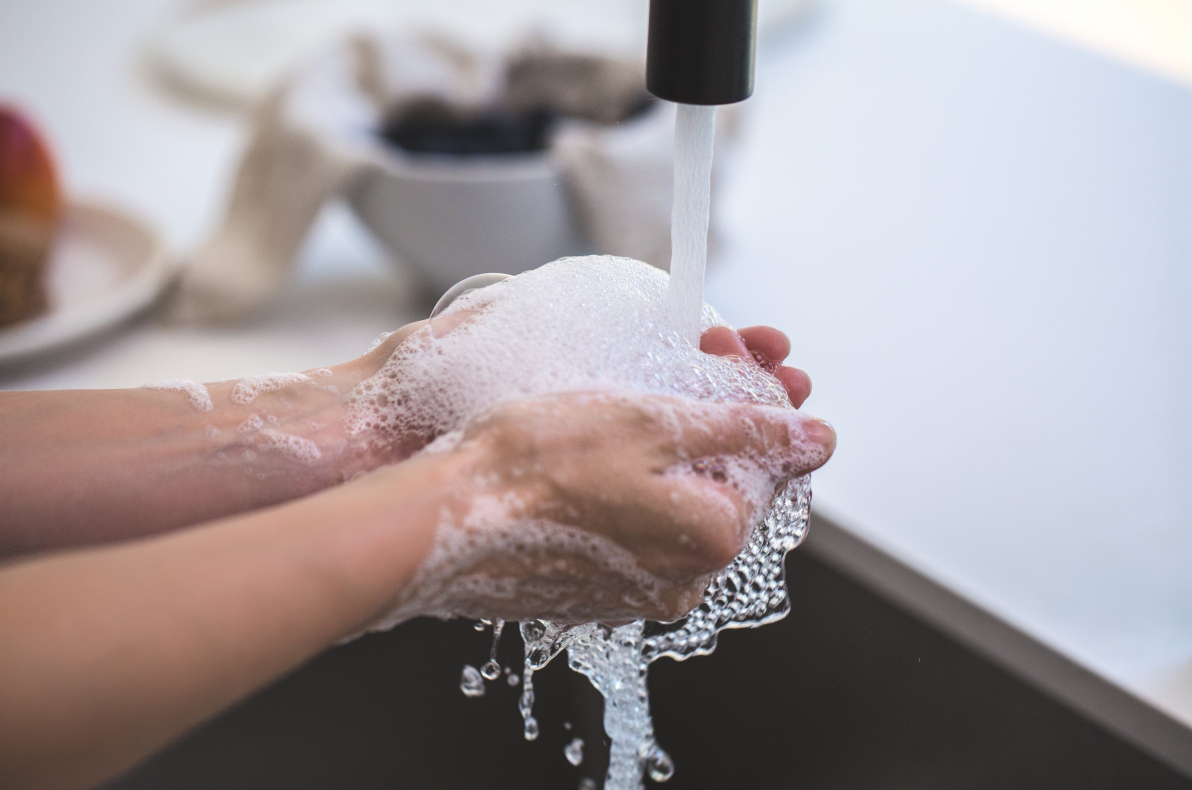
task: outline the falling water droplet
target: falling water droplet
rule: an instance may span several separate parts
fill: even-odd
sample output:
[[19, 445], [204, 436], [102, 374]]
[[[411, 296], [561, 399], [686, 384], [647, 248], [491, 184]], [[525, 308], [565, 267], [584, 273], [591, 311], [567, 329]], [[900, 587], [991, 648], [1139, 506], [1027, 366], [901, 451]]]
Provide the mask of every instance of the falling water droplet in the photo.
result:
[[524, 736], [527, 741], [533, 741], [539, 736], [539, 726], [537, 721], [532, 715], [524, 721]]
[[579, 781], [578, 790], [598, 790], [598, 785], [595, 779], [589, 777], [585, 777]]
[[647, 773], [651, 780], [661, 783], [670, 779], [674, 773], [674, 765], [670, 755], [656, 745], [651, 749], [646, 761]]
[[485, 692], [485, 688], [484, 681], [479, 671], [474, 667], [470, 665], [465, 665], [462, 671], [460, 685], [460, 689], [466, 697], [473, 698], [483, 696]]
[[507, 682], [510, 687], [515, 687], [519, 685], [520, 681], [519, 675], [514, 673], [515, 674], [509, 674], [507, 678]]
[[524, 718], [529, 718], [532, 713], [532, 709], [535, 699], [532, 681], [532, 671], [526, 671], [524, 674], [524, 684], [522, 694], [519, 701], [519, 711]]
[[583, 753], [584, 741], [580, 738], [576, 737], [564, 747], [564, 754], [568, 762], [574, 766], [578, 766], [582, 764], [583, 760]]
[[532, 716], [532, 710], [535, 698], [532, 679], [533, 669], [527, 661], [523, 673], [523, 680], [522, 693], [519, 700], [518, 707], [524, 721], [524, 733], [526, 740], [532, 741], [538, 737], [539, 727], [537, 720]]
[[482, 666], [480, 671], [484, 678], [488, 680], [496, 680], [500, 675], [500, 667], [496, 660], [501, 636], [504, 625], [504, 621], [500, 619], [494, 619], [491, 624], [493, 629], [493, 639], [491, 647], [489, 660]]

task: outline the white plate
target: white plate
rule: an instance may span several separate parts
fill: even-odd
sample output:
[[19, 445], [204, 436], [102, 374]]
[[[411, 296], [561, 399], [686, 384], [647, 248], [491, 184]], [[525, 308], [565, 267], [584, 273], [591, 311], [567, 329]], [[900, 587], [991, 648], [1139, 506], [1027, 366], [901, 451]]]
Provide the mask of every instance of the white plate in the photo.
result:
[[[177, 84], [218, 100], [244, 106], [255, 104], [296, 62], [330, 41], [358, 29], [385, 30], [425, 27], [437, 28], [492, 48], [511, 45], [531, 31], [543, 31], [564, 44], [643, 53], [647, 29], [648, 0], [234, 0], [175, 18], [159, 30], [149, 44], [151, 59]], [[759, 34], [763, 36], [802, 16], [815, 0], [764, 0], [759, 5]]]
[[67, 208], [51, 251], [47, 274], [50, 306], [48, 312], [35, 319], [0, 330], [0, 365], [29, 358], [96, 334], [127, 319], [151, 305], [170, 282], [176, 270], [155, 233], [137, 220], [110, 208], [85, 202], [70, 204]]

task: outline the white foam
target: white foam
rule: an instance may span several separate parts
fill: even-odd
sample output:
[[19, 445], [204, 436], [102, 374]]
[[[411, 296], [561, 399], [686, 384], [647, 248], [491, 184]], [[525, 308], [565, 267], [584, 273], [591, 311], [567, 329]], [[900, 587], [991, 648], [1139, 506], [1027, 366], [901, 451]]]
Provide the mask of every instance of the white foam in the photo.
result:
[[[630, 390], [709, 401], [754, 403], [789, 408], [790, 403], [779, 381], [750, 361], [732, 357], [717, 357], [702, 353], [671, 330], [664, 303], [668, 275], [641, 262], [606, 255], [564, 259], [461, 297], [440, 317], [444, 319], [464, 310], [480, 311], [473, 319], [443, 337], [436, 339], [432, 326], [421, 329], [401, 344], [377, 374], [359, 385], [344, 398], [350, 409], [344, 426], [350, 434], [377, 432], [394, 440], [408, 436], [435, 437], [456, 429], [494, 404], [545, 394], [591, 390]], [[703, 309], [701, 330], [724, 323], [709, 306]]]
[[251, 413], [243, 422], [238, 425], [237, 430], [240, 433], [249, 433], [254, 432], [260, 429], [264, 426], [264, 422], [258, 413]]
[[192, 406], [201, 413], [213, 409], [213, 402], [207, 389], [203, 384], [188, 380], [177, 379], [154, 382], [143, 385], [145, 389], [182, 392], [186, 394]]
[[[458, 442], [464, 427], [499, 404], [570, 392], [621, 393], [645, 393], [684, 398], [682, 415], [665, 399], [636, 405], [656, 410], [652, 417], [677, 432], [683, 419], [699, 428], [706, 402], [746, 403], [782, 409], [791, 428], [783, 446], [731, 457], [683, 460], [668, 473], [679, 476], [718, 474], [739, 491], [761, 521], [779, 482], [790, 478], [790, 467], [809, 467], [823, 450], [800, 435], [803, 417], [793, 410], [781, 382], [751, 359], [706, 355], [671, 330], [666, 307], [667, 274], [625, 257], [593, 256], [563, 259], [460, 298], [441, 315], [445, 319], [464, 311], [475, 311], [470, 320], [438, 338], [433, 324], [411, 335], [376, 373], [345, 396], [347, 434], [401, 442], [415, 436], [432, 441], [426, 453], [448, 449]], [[476, 553], [491, 553], [513, 541], [532, 541], [537, 547], [578, 540], [575, 531], [557, 524], [514, 522], [494, 505], [486, 515], [475, 513], [468, 518], [486, 525], [481, 531], [461, 522], [444, 523], [415, 587], [434, 586], [433, 577], [447, 577], [475, 560]], [[484, 616], [484, 612], [457, 609], [465, 598], [448, 590], [420, 590], [421, 604], [442, 616], [465, 614]], [[574, 551], [610, 564], [620, 547], [588, 543]], [[713, 310], [704, 305], [700, 329], [724, 324]], [[733, 505], [715, 501], [705, 485], [691, 487], [705, 497], [708, 511]], [[560, 618], [567, 613], [554, 610], [525, 613]], [[642, 589], [649, 590], [655, 582], [635, 576]], [[483, 582], [473, 577], [466, 582], [472, 590]], [[407, 614], [415, 608], [412, 601], [400, 608]], [[746, 433], [763, 430], [748, 422]], [[475, 543], [482, 532], [486, 545]], [[717, 424], [710, 413], [706, 425]]]
[[300, 373], [270, 373], [241, 379], [234, 387], [231, 396], [232, 401], [240, 405], [248, 405], [259, 395], [279, 390], [292, 384], [311, 381], [310, 377]]
[[[433, 442], [424, 452], [444, 451], [457, 444], [467, 424], [501, 403], [570, 392], [646, 393], [684, 398], [683, 414], [675, 413], [667, 401], [653, 401], [654, 418], [676, 431], [682, 417], [699, 426], [699, 410], [712, 408], [692, 401], [748, 403], [782, 409], [792, 429], [786, 445], [731, 457], [683, 460], [667, 473], [679, 476], [719, 474], [742, 494], [760, 522], [779, 483], [789, 478], [791, 466], [809, 467], [823, 450], [800, 435], [801, 420], [777, 379], [750, 359], [705, 355], [671, 330], [666, 309], [667, 274], [645, 264], [624, 258], [592, 256], [560, 260], [460, 298], [444, 312], [443, 318], [474, 310], [471, 319], [439, 338], [433, 325], [423, 328], [400, 345], [378, 373], [344, 396], [348, 409], [343, 425], [349, 435], [401, 442], [417, 436]], [[403, 603], [385, 623], [395, 622], [421, 608], [424, 614], [487, 616], [466, 599], [486, 585], [493, 587], [481, 599], [510, 601], [520, 596], [526, 607], [505, 614], [576, 620], [577, 613], [547, 607], [548, 600], [568, 600], [560, 587], [547, 596], [545, 588], [505, 590], [513, 582], [464, 573], [484, 556], [522, 545], [526, 557], [543, 557], [562, 544], [631, 581], [640, 591], [637, 604], [649, 599], [658, 582], [643, 576], [622, 547], [555, 523], [515, 521], [493, 503], [487, 514], [473, 513], [467, 519], [445, 520], [437, 534], [435, 546]], [[706, 499], [707, 512], [733, 506], [702, 485], [691, 489]], [[705, 305], [701, 329], [724, 323]], [[617, 610], [631, 618], [631, 604]], [[746, 424], [746, 431], [761, 431], [759, 426]]]
[[257, 433], [260, 439], [253, 445], [263, 451], [276, 453], [305, 464], [312, 464], [321, 458], [321, 452], [316, 443], [309, 439], [292, 434], [283, 433], [269, 428], [261, 428]]

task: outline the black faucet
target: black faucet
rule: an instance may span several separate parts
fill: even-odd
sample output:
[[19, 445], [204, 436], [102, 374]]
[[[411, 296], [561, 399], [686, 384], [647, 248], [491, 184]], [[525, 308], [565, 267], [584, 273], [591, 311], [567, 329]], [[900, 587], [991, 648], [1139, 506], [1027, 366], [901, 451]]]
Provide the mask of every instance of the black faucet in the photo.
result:
[[715, 105], [735, 103], [748, 98], [753, 90], [757, 0], [650, 0], [647, 64], [647, 90], [661, 99], [684, 104]]

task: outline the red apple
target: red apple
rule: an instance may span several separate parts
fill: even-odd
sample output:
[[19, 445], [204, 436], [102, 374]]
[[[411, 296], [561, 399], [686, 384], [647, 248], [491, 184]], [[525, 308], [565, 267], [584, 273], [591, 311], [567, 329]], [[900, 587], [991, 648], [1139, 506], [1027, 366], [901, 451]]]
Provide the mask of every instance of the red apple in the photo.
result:
[[52, 224], [60, 209], [61, 199], [55, 167], [48, 148], [35, 128], [14, 109], [0, 105], [0, 213], [20, 214], [47, 224]]
[[45, 280], [46, 265], [61, 201], [54, 165], [48, 149], [34, 128], [15, 110], [0, 105], [0, 327], [25, 321], [46, 311], [48, 302]]

